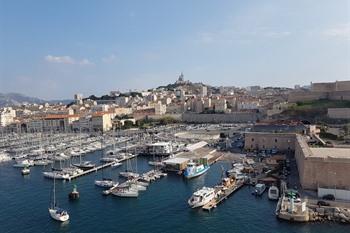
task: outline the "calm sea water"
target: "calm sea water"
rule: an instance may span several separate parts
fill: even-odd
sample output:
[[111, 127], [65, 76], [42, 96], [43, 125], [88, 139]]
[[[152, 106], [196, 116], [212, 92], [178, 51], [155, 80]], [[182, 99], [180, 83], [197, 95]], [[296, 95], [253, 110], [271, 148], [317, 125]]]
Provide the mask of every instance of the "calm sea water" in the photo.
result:
[[[0, 232], [5, 233], [50, 232], [71, 232], [75, 233], [104, 232], [116, 232], [120, 233], [147, 232], [159, 233], [170, 232], [184, 232], [188, 233], [195, 232], [214, 232], [251, 233], [256, 232], [277, 233], [329, 233], [341, 233], [350, 232], [350, 226], [333, 223], [326, 223], [292, 224], [276, 219], [274, 212], [276, 203], [268, 200], [266, 194], [260, 198], [256, 198], [250, 194], [251, 190], [247, 186], [241, 189], [211, 212], [188, 209], [187, 200], [195, 190], [205, 185], [212, 186], [219, 182], [221, 175], [221, 166], [228, 167], [228, 163], [222, 162], [214, 164], [208, 173], [198, 178], [187, 181], [174, 174], [159, 180], [151, 184], [146, 191], [141, 193], [137, 199], [124, 199], [112, 196], [105, 197], [101, 195], [102, 189], [94, 186], [94, 180], [99, 179], [103, 176], [118, 179], [119, 171], [124, 170], [125, 166], [115, 169], [106, 169], [103, 173], [100, 171], [77, 179], [71, 182], [56, 182], [57, 198], [61, 207], [68, 210], [71, 218], [68, 223], [59, 223], [50, 218], [47, 210], [53, 181], [43, 178], [42, 173], [43, 167], [32, 167], [30, 176], [22, 177], [20, 170], [13, 168], [11, 163], [0, 164]], [[77, 184], [81, 196], [78, 201], [72, 202], [68, 201], [68, 193], [72, 190], [73, 184]], [[146, 171], [152, 168], [147, 165], [147, 158], [139, 157], [137, 163], [138, 171]], [[98, 157], [96, 153], [87, 156], [87, 160]]]

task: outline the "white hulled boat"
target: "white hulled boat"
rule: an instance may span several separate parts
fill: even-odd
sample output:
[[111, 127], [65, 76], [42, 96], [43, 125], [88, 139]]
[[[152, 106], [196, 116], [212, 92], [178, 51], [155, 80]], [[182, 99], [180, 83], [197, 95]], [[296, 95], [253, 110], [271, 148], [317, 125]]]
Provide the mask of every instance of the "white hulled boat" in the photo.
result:
[[121, 188], [119, 188], [119, 187], [112, 191], [112, 194], [116, 196], [123, 197], [138, 197], [139, 193], [138, 190], [133, 188], [129, 186]]
[[214, 188], [204, 187], [203, 188], [193, 193], [193, 194], [191, 197], [188, 201], [188, 203], [191, 208], [195, 208], [203, 206], [208, 203], [214, 198], [215, 198], [215, 190]]
[[51, 217], [55, 220], [59, 221], [64, 222], [68, 220], [69, 220], [69, 215], [67, 211], [60, 208], [58, 206], [56, 202], [55, 187], [55, 178], [54, 180], [53, 197], [53, 203], [52, 201], [51, 205], [48, 210]]
[[268, 198], [271, 200], [278, 200], [279, 198], [279, 191], [278, 187], [274, 186], [271, 186], [268, 190]]
[[109, 188], [113, 187], [118, 185], [118, 182], [114, 182], [112, 179], [104, 178], [101, 180], [95, 180], [95, 185], [100, 187]]
[[24, 160], [20, 160], [16, 162], [17, 163], [12, 166], [15, 167], [23, 167], [21, 168], [27, 167], [34, 166], [34, 162], [33, 160], [25, 159]]

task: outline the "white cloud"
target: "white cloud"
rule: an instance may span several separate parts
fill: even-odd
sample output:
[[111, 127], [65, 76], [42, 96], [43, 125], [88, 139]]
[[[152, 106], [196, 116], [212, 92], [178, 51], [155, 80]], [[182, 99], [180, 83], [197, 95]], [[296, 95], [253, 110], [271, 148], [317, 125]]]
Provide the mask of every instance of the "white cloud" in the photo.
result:
[[268, 38], [269, 39], [281, 39], [292, 35], [291, 31], [276, 30], [266, 27], [254, 27], [256, 28], [244, 29], [224, 29], [216, 31], [210, 32], [202, 32], [198, 34], [198, 38], [196, 41], [206, 44], [216, 43], [235, 42], [252, 41], [252, 40]]
[[291, 32], [287, 31], [268, 31], [263, 34], [265, 37], [274, 38], [281, 38], [286, 37], [291, 35]]
[[102, 62], [107, 63], [117, 62], [119, 60], [117, 56], [115, 54], [111, 54], [111, 55], [102, 58]]
[[68, 64], [77, 65], [93, 65], [93, 63], [87, 59], [85, 58], [81, 60], [78, 60], [73, 58], [69, 56], [56, 56], [48, 55], [44, 57], [47, 62], [54, 63]]
[[332, 37], [342, 39], [350, 40], [350, 23], [346, 23], [348, 24], [341, 24], [336, 26], [332, 28], [329, 28], [323, 31], [323, 35], [324, 35], [328, 37]]

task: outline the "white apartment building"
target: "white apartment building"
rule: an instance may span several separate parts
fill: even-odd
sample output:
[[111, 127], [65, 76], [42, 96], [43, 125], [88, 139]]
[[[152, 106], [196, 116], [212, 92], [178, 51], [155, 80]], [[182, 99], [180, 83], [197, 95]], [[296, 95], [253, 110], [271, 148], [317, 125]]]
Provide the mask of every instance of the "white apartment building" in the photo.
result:
[[14, 118], [16, 117], [16, 111], [10, 107], [6, 107], [8, 108], [2, 108], [4, 109], [0, 110], [0, 126], [2, 126], [4, 127], [14, 122]]

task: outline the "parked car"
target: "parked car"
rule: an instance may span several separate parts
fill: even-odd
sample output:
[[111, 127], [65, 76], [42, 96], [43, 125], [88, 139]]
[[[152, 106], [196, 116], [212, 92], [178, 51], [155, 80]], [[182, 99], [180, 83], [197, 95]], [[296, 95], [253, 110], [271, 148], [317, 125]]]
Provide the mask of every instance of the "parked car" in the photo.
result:
[[330, 204], [324, 201], [318, 201], [317, 204], [319, 206], [330, 206]]
[[322, 199], [327, 200], [329, 200], [334, 201], [335, 199], [334, 195], [330, 194], [326, 194], [328, 195], [324, 195], [322, 198]]

